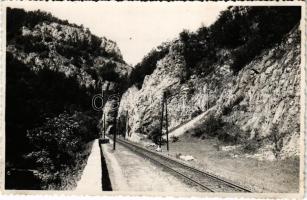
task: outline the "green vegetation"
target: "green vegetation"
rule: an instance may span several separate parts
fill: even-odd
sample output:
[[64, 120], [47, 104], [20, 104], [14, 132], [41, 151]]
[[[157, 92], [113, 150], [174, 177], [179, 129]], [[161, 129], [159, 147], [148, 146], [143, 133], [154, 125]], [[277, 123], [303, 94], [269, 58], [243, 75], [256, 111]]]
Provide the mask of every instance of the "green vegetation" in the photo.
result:
[[[226, 62], [230, 62], [230, 66], [234, 74], [238, 73], [241, 69], [265, 49], [271, 47], [275, 44], [281, 41], [285, 34], [287, 33], [299, 23], [301, 16], [301, 12], [300, 7], [293, 6], [287, 7], [280, 7], [276, 6], [268, 7], [255, 6], [251, 7], [243, 7], [238, 6], [234, 7], [230, 7], [226, 10], [221, 12], [220, 16], [215, 23], [208, 27], [201, 27], [195, 32], [190, 32], [186, 29], [179, 34], [179, 40], [184, 44], [181, 50], [186, 62], [186, 76], [184, 80], [188, 80], [191, 74], [201, 74], [205, 76], [213, 71], [215, 65], [222, 64]], [[154, 49], [143, 58], [142, 61], [135, 66], [130, 78], [130, 86], [134, 84], [139, 88], [141, 88], [146, 75], [150, 75], [155, 70], [157, 62], [167, 55], [171, 44], [167, 43], [166, 42]], [[220, 54], [219, 50], [226, 50], [230, 54]]]
[[14, 8], [14, 9], [8, 7], [7, 10], [7, 36], [8, 40], [11, 39], [16, 36], [21, 34], [21, 27], [24, 26], [31, 28], [32, 28], [36, 25], [43, 22], [47, 23], [56, 22], [64, 25], [68, 25], [73, 27], [82, 28], [82, 26], [79, 26], [75, 24], [69, 24], [67, 20], [61, 20], [53, 16], [49, 13], [38, 10], [39, 11], [30, 11], [26, 12], [25, 10], [21, 9]]
[[134, 84], [139, 88], [141, 88], [144, 80], [145, 76], [148, 75], [152, 74], [156, 67], [158, 61], [164, 57], [169, 51], [169, 45], [168, 43], [164, 43], [154, 49], [143, 58], [141, 62], [136, 65], [133, 70], [130, 77], [130, 84], [128, 85], [132, 85]]
[[[107, 39], [94, 36], [89, 30], [81, 25], [79, 26], [75, 24], [69, 24], [67, 20], [61, 20], [48, 13], [39, 10], [37, 11], [25, 11], [22, 9], [15, 9], [7, 8], [7, 43], [15, 46], [19, 50], [28, 54], [31, 53], [37, 53], [41, 59], [49, 59], [56, 55], [49, 55], [50, 52], [61, 55], [65, 61], [64, 65], [67, 65], [71, 64], [78, 68], [82, 68], [91, 76], [95, 79], [103, 78], [103, 80], [109, 80], [108, 74], [104, 75], [99, 71], [103, 68], [107, 68], [108, 73], [115, 73], [114, 68], [110, 68], [110, 65], [118, 63], [125, 64], [120, 53], [113, 51], [107, 51], [105, 46], [102, 45], [102, 41]], [[58, 36], [54, 37], [52, 31], [48, 30], [44, 27], [43, 23], [47, 25], [54, 23], [55, 29], [54, 31], [58, 31]], [[24, 28], [30, 30], [31, 34], [23, 35], [21, 30]], [[69, 32], [65, 32], [65, 29], [71, 29], [69, 37], [63, 37]], [[109, 60], [108, 62], [101, 62], [97, 63], [97, 60], [101, 60], [101, 58]], [[114, 81], [114, 76], [112, 76], [109, 81]]]
[[64, 113], [51, 119], [47, 118], [45, 123], [41, 126], [28, 131], [27, 136], [28, 139], [33, 148], [31, 152], [24, 156], [27, 161], [32, 163], [31, 168], [37, 170], [36, 175], [41, 182], [41, 189], [66, 189], [75, 185], [76, 183], [74, 182], [78, 175], [78, 170], [82, 170], [83, 165], [86, 160], [88, 155], [83, 155], [83, 152], [86, 152], [88, 147], [88, 143], [97, 137], [97, 128], [96, 126], [97, 120], [90, 116], [84, 113], [78, 112], [72, 114]]
[[84, 159], [76, 160], [76, 156], [80, 156], [85, 149], [87, 143], [97, 136], [98, 131], [96, 128], [98, 117], [87, 111], [91, 109], [91, 98], [84, 87], [79, 85], [77, 81], [73, 78], [66, 78], [64, 74], [59, 72], [43, 69], [37, 72], [32, 72], [28, 66], [15, 59], [9, 52], [7, 58], [6, 121], [6, 170], [19, 169], [33, 170], [37, 171], [36, 178], [41, 182], [37, 188], [45, 188], [54, 185], [54, 188], [60, 188], [61, 173], [65, 171], [73, 173], [73, 169], [77, 169]]
[[221, 118], [213, 116], [210, 116], [209, 118], [205, 120], [202, 124], [189, 131], [190, 133], [191, 131], [192, 136], [204, 139], [207, 138], [216, 138], [220, 141], [226, 144], [237, 144], [243, 142], [241, 141], [246, 141], [246, 133], [242, 131], [239, 127], [232, 123], [226, 122], [224, 122]]
[[[120, 53], [101, 47], [103, 39], [93, 35], [81, 25], [69, 24], [67, 20], [63, 20], [53, 17], [50, 13], [7, 8], [7, 45], [15, 47], [7, 51], [6, 58], [6, 161], [6, 171], [33, 171], [34, 179], [40, 183], [33, 189], [63, 189], [75, 183], [63, 183], [65, 177], [74, 177], [81, 168], [86, 159], [90, 141], [99, 136], [96, 126], [99, 116], [91, 111], [91, 97], [98, 91], [105, 80], [115, 82], [124, 87], [116, 90], [122, 91], [128, 87], [134, 85], [141, 88], [146, 75], [151, 75], [156, 68], [158, 61], [164, 58], [170, 51], [171, 43], [164, 43], [154, 49], [147, 55], [133, 69], [129, 78], [125, 77], [119, 71], [118, 64], [125, 64]], [[286, 34], [298, 24], [301, 16], [300, 7], [230, 7], [222, 12], [217, 21], [209, 27], [201, 27], [194, 33], [185, 30], [179, 34], [179, 39], [173, 42], [183, 44], [177, 45], [186, 63], [186, 76], [184, 80], [195, 74], [205, 76], [213, 71], [217, 65], [229, 64], [235, 74], [265, 49], [271, 47], [281, 41]], [[227, 143], [235, 143], [244, 139], [241, 130], [233, 124], [227, 123], [220, 119], [212, 117], [194, 130], [193, 135], [197, 137], [215, 137]], [[149, 136], [156, 143], [160, 134], [160, 123], [158, 118], [149, 124], [141, 124], [140, 132]], [[56, 25], [51, 29], [59, 32], [67, 27], [73, 31], [67, 40], [60, 37], [55, 37], [48, 31], [44, 32], [36, 27], [49, 25], [55, 21]], [[274, 154], [278, 155], [282, 147], [282, 137], [272, 128], [272, 140], [274, 144]], [[33, 186], [31, 182], [19, 181], [6, 173], [6, 183], [13, 183], [9, 188], [18, 188], [14, 183], [29, 184], [19, 188], [25, 189]], [[232, 108], [242, 101], [240, 97], [222, 111], [224, 115], [228, 115]], [[119, 131], [124, 133], [126, 117], [121, 115], [118, 126]], [[22, 27], [29, 29], [29, 34], [22, 35]], [[83, 83], [87, 80], [96, 84], [90, 86]], [[246, 150], [253, 150], [254, 146], [246, 146]], [[85, 39], [78, 39], [78, 34], [83, 35]], [[61, 35], [70, 34], [62, 31]], [[199, 115], [198, 110], [193, 116]], [[34, 30], [39, 34], [33, 34]], [[195, 91], [191, 90], [189, 95]]]
[[299, 23], [301, 16], [301, 12], [300, 7], [290, 6], [292, 7], [267, 7], [255, 6], [253, 7], [230, 7], [221, 13], [217, 21], [209, 27], [202, 27], [194, 33], [191, 33], [187, 31], [180, 32], [180, 39], [184, 44], [184, 54], [187, 64], [187, 68], [193, 73], [203, 72], [206, 74], [213, 70], [212, 65], [218, 62], [222, 63], [226, 60], [225, 55], [218, 56], [218, 51], [222, 49], [229, 50], [231, 54], [230, 59], [232, 62], [230, 66], [235, 74], [239, 71], [254, 58], [260, 54], [264, 49], [268, 48], [281, 41], [285, 34], [289, 32], [293, 27]]
[[[91, 148], [91, 141], [99, 136], [97, 126], [100, 115], [92, 109], [91, 104], [92, 96], [100, 91], [100, 82], [109, 79], [118, 80], [118, 76], [115, 72], [116, 62], [124, 63], [120, 55], [107, 51], [101, 45], [102, 39], [91, 34], [88, 29], [58, 19], [47, 13], [39, 11], [31, 11], [27, 12], [22, 9], [15, 9], [7, 8], [7, 44], [14, 47], [14, 50], [7, 50], [6, 59], [6, 149], [6, 189], [72, 189], [75, 185], [78, 177], [85, 164]], [[57, 38], [48, 31], [42, 31], [38, 26], [44, 27], [55, 22], [56, 31], [64, 31], [60, 34], [67, 34], [64, 29], [71, 29], [73, 33], [65, 38], [74, 38], [69, 40]], [[26, 34], [22, 35], [23, 26], [30, 31]], [[84, 35], [84, 39], [78, 39], [77, 34]], [[97, 64], [97, 58], [103, 61]], [[88, 85], [89, 82], [96, 83]]]
[[283, 141], [286, 134], [285, 132], [280, 132], [278, 128], [278, 124], [276, 123], [274, 123], [271, 128], [270, 131], [271, 134], [269, 135], [270, 141], [272, 141], [273, 148], [272, 150], [274, 154], [275, 158], [279, 159], [281, 151], [283, 147]]
[[[254, 153], [261, 147], [263, 140], [262, 141], [259, 135], [259, 131], [256, 129], [254, 129], [254, 137], [252, 137], [252, 138], [245, 141], [243, 145], [243, 152], [250, 153]], [[252, 131], [247, 131], [250, 132]]]

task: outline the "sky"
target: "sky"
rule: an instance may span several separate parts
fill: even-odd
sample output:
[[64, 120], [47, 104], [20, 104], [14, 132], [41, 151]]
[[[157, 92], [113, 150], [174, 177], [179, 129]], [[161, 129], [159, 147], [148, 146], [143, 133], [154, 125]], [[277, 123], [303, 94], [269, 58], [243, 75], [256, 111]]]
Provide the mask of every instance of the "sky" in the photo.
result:
[[84, 27], [89, 28], [92, 33], [100, 37], [104, 36], [109, 39], [115, 41], [120, 49], [124, 59], [129, 64], [134, 65], [138, 63], [149, 51], [163, 42], [172, 40], [177, 37], [183, 29], [187, 29], [191, 31], [195, 31], [202, 25], [208, 26], [216, 20], [220, 12], [227, 7], [221, 4], [207, 4], [203, 2], [120, 2], [38, 2], [12, 1], [8, 6], [22, 8], [26, 10], [36, 10], [38, 9], [49, 12], [60, 19], [67, 19], [70, 23], [83, 24]]

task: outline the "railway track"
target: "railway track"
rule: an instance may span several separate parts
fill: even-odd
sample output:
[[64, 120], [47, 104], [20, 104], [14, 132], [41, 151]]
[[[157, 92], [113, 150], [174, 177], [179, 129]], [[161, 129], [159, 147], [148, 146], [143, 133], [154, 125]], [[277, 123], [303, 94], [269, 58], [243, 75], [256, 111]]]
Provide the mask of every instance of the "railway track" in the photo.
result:
[[127, 141], [119, 138], [118, 137], [117, 142], [129, 149], [133, 151], [155, 163], [161, 166], [170, 172], [188, 182], [194, 186], [200, 191], [209, 192], [222, 192], [233, 193], [244, 192], [246, 193], [251, 192], [250, 190], [238, 185], [222, 179], [221, 178], [203, 171], [199, 170], [195, 168], [158, 153], [147, 149], [141, 146]]

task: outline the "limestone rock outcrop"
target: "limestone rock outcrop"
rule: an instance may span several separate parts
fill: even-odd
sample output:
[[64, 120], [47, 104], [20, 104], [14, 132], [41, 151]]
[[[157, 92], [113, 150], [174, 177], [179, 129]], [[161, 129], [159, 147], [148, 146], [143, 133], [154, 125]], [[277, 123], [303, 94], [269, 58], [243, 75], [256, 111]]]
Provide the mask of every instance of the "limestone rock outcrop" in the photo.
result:
[[[146, 76], [140, 91], [134, 86], [128, 89], [122, 97], [119, 110], [119, 116], [124, 116], [127, 111], [132, 117], [129, 121], [129, 129], [132, 140], [136, 140], [157, 134], [160, 127], [161, 99], [163, 91], [167, 91], [171, 94], [168, 99], [169, 127], [171, 129], [193, 118], [195, 113], [202, 113], [210, 109], [208, 114], [220, 119], [227, 124], [231, 135], [232, 128], [248, 140], [256, 139], [265, 141], [261, 148], [272, 150], [275, 142], [272, 137], [279, 140], [280, 152], [281, 157], [295, 156], [299, 155], [300, 122], [300, 60], [300, 33], [297, 27], [287, 34], [281, 43], [269, 49], [264, 49], [262, 53], [245, 66], [237, 75], [233, 75], [229, 67], [230, 60], [222, 65], [216, 65], [213, 72], [206, 76], [194, 73], [187, 82], [182, 83], [182, 77], [185, 72], [185, 61], [180, 52], [176, 50], [180, 45], [177, 40], [171, 45], [169, 53], [162, 59], [158, 61], [157, 66], [153, 73]], [[209, 117], [201, 119], [199, 124], [206, 123]], [[274, 128], [278, 131], [277, 136], [272, 136]], [[220, 54], [227, 54], [227, 50], [223, 50]]]

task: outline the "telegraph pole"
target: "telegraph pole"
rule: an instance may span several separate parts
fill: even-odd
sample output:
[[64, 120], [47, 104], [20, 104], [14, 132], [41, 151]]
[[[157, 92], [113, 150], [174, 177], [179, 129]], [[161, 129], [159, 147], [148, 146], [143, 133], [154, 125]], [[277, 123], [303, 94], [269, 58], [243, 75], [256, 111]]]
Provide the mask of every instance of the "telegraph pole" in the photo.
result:
[[165, 101], [165, 110], [166, 114], [165, 112], [166, 124], [166, 132], [167, 146], [167, 151], [169, 151], [169, 145], [168, 130], [168, 117], [167, 102], [167, 96], [166, 98], [164, 93]]
[[[117, 127], [117, 121], [118, 123], [117, 118], [118, 110], [116, 112], [116, 114], [114, 118], [114, 123], [113, 138], [113, 150], [117, 149], [116, 148], [116, 143]], [[119, 103], [119, 102], [118, 96], [115, 96], [119, 94], [117, 94], [114, 96], [116, 98], [113, 100], [116, 100], [116, 110], [117, 108], [118, 109]], [[112, 108], [115, 109], [115, 107]]]
[[124, 138], [126, 138], [126, 134], [127, 134], [128, 137], [129, 135], [129, 120], [128, 109], [126, 112], [126, 132], [124, 135]]
[[206, 91], [207, 95], [207, 105], [206, 106], [208, 111], [209, 109], [209, 84], [207, 83]]
[[209, 110], [209, 89], [207, 87], [207, 110]]
[[106, 128], [105, 116], [105, 112], [103, 115], [103, 131], [104, 135], [103, 133], [103, 137], [105, 140]]
[[117, 149], [116, 148], [116, 137], [117, 125], [117, 121], [115, 116], [115, 120], [113, 134], [113, 150]]
[[[116, 148], [116, 142], [117, 128], [117, 121], [118, 123], [117, 119], [117, 115], [116, 114], [114, 121], [115, 119], [114, 128], [113, 133], [114, 131], [113, 140], [113, 150], [117, 149]], [[119, 103], [117, 98], [116, 105], [117, 106], [118, 106], [118, 102]], [[118, 115], [118, 112], [117, 113]]]
[[[103, 126], [104, 130], [104, 138], [105, 140], [106, 132], [106, 115], [104, 110], [103, 115], [103, 120], [104, 128]], [[107, 101], [107, 90], [103, 90], [102, 92], [103, 100], [103, 104], [105, 107], [105, 105]]]
[[163, 123], [164, 115], [163, 117], [164, 111], [164, 97], [165, 99], [164, 94], [163, 92], [162, 98], [161, 113], [161, 117], [160, 132], [159, 143], [159, 147], [161, 150], [162, 140], [163, 127]]

